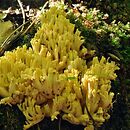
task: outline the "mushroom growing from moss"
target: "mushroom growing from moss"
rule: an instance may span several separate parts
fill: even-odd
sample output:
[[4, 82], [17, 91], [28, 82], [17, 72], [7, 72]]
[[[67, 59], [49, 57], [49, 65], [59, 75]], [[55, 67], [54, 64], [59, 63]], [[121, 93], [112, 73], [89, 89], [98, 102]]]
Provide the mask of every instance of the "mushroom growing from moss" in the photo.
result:
[[[40, 16], [41, 22], [41, 26], [38, 30], [31, 42], [32, 47], [28, 48], [24, 45], [23, 47], [19, 47], [11, 52], [6, 52], [4, 56], [0, 57], [0, 94], [3, 98], [0, 103], [17, 104], [25, 116], [26, 118], [26, 123], [24, 127], [26, 129], [41, 121], [45, 116], [49, 116], [52, 120], [57, 119], [57, 117], [61, 112], [63, 113], [62, 117], [63, 119], [75, 124], [80, 124], [84, 125], [88, 130], [88, 124], [91, 124], [92, 120], [90, 117], [90, 113], [96, 123], [102, 124], [105, 120], [104, 116], [107, 112], [107, 106], [112, 104], [113, 93], [109, 92], [111, 87], [110, 82], [116, 78], [116, 74], [114, 73], [118, 68], [114, 62], [109, 62], [103, 57], [99, 61], [97, 56], [93, 58], [91, 65], [87, 65], [85, 60], [81, 56], [82, 52], [87, 51], [87, 48], [83, 47], [83, 38], [80, 34], [80, 32], [77, 28], [75, 31], [75, 26], [66, 18], [66, 14], [63, 8], [59, 8], [56, 6], [54, 6], [45, 12]], [[85, 105], [88, 107], [88, 112], [86, 109]], [[107, 96], [107, 99], [103, 98]], [[85, 104], [83, 102], [85, 99]]]

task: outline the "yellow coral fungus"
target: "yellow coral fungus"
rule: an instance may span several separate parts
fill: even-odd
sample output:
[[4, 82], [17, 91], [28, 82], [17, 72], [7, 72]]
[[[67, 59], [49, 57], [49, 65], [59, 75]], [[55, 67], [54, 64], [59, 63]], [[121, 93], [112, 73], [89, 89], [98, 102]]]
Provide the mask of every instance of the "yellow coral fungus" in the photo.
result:
[[[114, 71], [118, 69], [114, 62], [109, 62], [103, 57], [99, 61], [97, 57], [93, 58], [92, 65], [87, 67], [86, 62], [80, 56], [84, 51], [88, 51], [84, 46], [82, 50], [81, 48], [83, 41], [80, 35], [80, 31], [76, 30], [74, 32], [75, 26], [70, 23], [68, 19], [66, 19], [66, 14], [63, 9], [60, 9], [54, 6], [47, 11], [41, 15], [41, 26], [31, 41], [32, 48], [27, 49], [27, 46], [19, 47], [15, 50], [11, 52], [6, 52], [4, 56], [0, 57], [0, 95], [4, 97], [0, 102], [1, 103], [17, 104], [25, 116], [26, 118], [26, 123], [24, 127], [26, 129], [41, 121], [45, 116], [50, 116], [52, 120], [57, 119], [57, 116], [62, 110], [63, 114], [62, 118], [72, 123], [77, 124], [83, 124], [87, 130], [92, 122], [91, 115], [97, 124], [101, 124], [105, 121], [107, 113], [107, 107], [112, 105], [113, 92], [109, 92], [111, 87], [111, 81], [109, 80], [113, 80], [117, 77]], [[89, 107], [87, 111], [85, 106]], [[93, 128], [92, 124], [91, 129]]]
[[24, 128], [27, 129], [31, 126], [29, 125], [33, 125], [37, 123], [43, 119], [44, 117], [44, 113], [43, 113], [41, 108], [38, 104], [37, 106], [35, 100], [30, 98], [30, 97], [26, 98], [25, 97], [25, 101], [19, 105], [18, 105], [20, 109], [23, 113], [25, 116], [26, 114], [26, 120], [27, 118], [26, 123], [26, 124]]

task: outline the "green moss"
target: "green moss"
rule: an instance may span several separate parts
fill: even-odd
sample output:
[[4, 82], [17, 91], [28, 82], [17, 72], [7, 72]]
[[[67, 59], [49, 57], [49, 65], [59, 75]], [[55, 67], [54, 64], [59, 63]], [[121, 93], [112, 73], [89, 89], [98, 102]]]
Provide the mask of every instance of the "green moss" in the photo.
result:
[[23, 115], [19, 109], [15, 106], [4, 105], [0, 105], [0, 130], [23, 130], [23, 126], [25, 119]]

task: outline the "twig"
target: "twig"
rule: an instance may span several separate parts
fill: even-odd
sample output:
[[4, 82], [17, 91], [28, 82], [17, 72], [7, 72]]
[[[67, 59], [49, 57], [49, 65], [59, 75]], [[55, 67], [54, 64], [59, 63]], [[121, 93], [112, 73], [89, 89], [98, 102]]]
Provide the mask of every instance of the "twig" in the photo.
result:
[[32, 22], [28, 27], [22, 34], [23, 35], [28, 31], [37, 20], [37, 17], [38, 19], [39, 15], [43, 14], [41, 13], [44, 12], [46, 7], [48, 6], [46, 5], [50, 2], [47, 1], [42, 8], [39, 14], [38, 15], [38, 16], [35, 16], [34, 20]]
[[[30, 22], [32, 20], [30, 20], [21, 25], [16, 29], [8, 36], [0, 47], [0, 56], [1, 56], [9, 45], [10, 45], [11, 39], [15, 40], [18, 36], [19, 36], [23, 33], [21, 31], [17, 33], [17, 31], [21, 29], [24, 25]], [[18, 34], [15, 34], [16, 33]]]
[[28, 31], [37, 20], [37, 18], [40, 14], [41, 15], [43, 11], [44, 13], [46, 6], [47, 8], [47, 4], [50, 2], [47, 1], [42, 8], [39, 14], [37, 14], [39, 15], [35, 17], [33, 21], [32, 22], [28, 27], [22, 34], [23, 35]]
[[96, 124], [93, 118], [88, 109], [87, 105], [86, 103], [85, 107], [89, 116], [93, 123], [94, 129], [95, 130], [97, 130]]
[[36, 19], [34, 19], [31, 23], [24, 31], [22, 34], [23, 35], [27, 33], [27, 32], [33, 25], [36, 21]]
[[[21, 9], [23, 17], [23, 24], [25, 24], [25, 14], [22, 4], [20, 0], [17, 0]], [[23, 31], [24, 27], [24, 25], [21, 30], [21, 33]]]
[[60, 116], [58, 126], [58, 130], [61, 130], [61, 118]]
[[94, 130], [97, 130], [97, 127], [95, 122], [93, 118], [88, 109], [88, 107], [86, 103], [86, 96], [85, 96], [82, 88], [81, 90], [83, 97], [83, 104], [85, 107], [87, 111], [88, 115], [92, 121], [94, 128]]
[[[30, 22], [30, 20], [21, 25], [12, 32], [5, 40], [1, 46], [1, 47], [5, 45], [6, 42], [7, 44], [7, 42], [10, 38], [10, 37], [16, 33], [22, 26], [22, 29], [24, 25]], [[20, 30], [19, 34], [21, 32]]]

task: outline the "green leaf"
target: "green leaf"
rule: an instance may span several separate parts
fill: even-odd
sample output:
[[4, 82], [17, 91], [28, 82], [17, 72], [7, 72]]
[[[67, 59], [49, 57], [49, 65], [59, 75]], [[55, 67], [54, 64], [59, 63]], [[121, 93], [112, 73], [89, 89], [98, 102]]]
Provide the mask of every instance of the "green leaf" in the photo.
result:
[[1, 13], [0, 14], [0, 20], [4, 20], [2, 19], [6, 18], [7, 14]]
[[75, 77], [67, 77], [67, 80], [75, 80], [77, 78]]
[[0, 46], [3, 42], [9, 35], [13, 30], [13, 23], [12, 25], [11, 21], [8, 21], [4, 22], [0, 22]]

